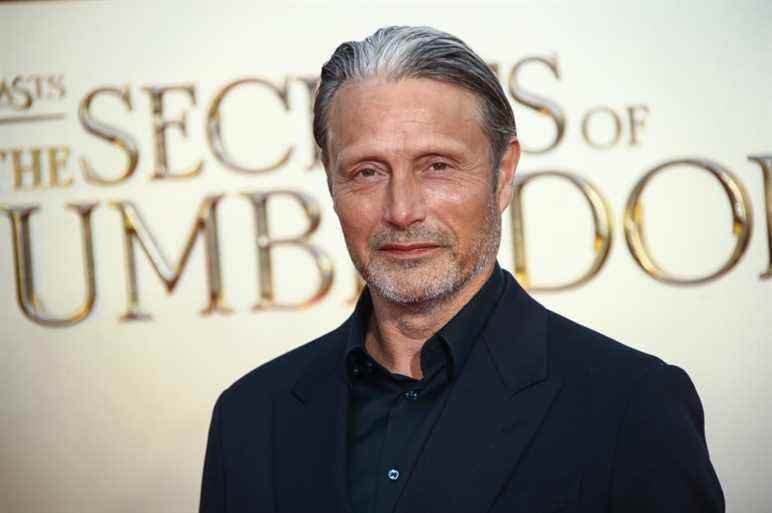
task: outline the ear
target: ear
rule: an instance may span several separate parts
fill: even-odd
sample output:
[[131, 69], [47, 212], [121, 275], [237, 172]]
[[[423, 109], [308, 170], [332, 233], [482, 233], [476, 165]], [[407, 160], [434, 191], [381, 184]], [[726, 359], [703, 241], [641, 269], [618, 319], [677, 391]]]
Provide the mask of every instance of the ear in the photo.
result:
[[508, 146], [501, 160], [498, 171], [497, 197], [499, 212], [502, 213], [511, 202], [513, 191], [513, 183], [516, 169], [520, 156], [520, 144], [515, 136], [509, 142]]

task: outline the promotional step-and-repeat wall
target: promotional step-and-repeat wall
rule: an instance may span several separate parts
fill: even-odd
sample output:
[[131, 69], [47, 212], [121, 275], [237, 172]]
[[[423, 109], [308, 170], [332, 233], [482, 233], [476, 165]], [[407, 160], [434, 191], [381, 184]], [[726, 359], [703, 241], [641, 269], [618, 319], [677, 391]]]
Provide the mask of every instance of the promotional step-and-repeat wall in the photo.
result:
[[695, 382], [706, 412], [706, 436], [731, 512], [764, 513], [772, 506], [770, 407], [772, 403], [772, 100], [772, 6], [767, 1], [539, 2], [295, 2], [283, 7], [246, 0], [229, 2], [13, 2], [0, 4], [0, 414], [0, 511], [12, 513], [187, 512], [197, 508], [206, 436], [214, 399], [234, 380], [262, 363], [338, 326], [349, 315], [360, 286], [346, 251], [311, 134], [312, 95], [321, 65], [340, 42], [362, 38], [384, 25], [430, 25], [457, 34], [489, 62], [512, 101], [525, 154], [518, 169], [517, 208], [505, 212], [500, 260], [544, 305], [638, 349], [685, 368]]

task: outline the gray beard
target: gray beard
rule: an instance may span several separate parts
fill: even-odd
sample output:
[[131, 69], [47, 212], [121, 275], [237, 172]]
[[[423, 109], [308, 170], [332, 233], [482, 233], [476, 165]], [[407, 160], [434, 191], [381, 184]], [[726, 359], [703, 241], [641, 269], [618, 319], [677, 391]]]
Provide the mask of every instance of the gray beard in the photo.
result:
[[[470, 281], [495, 262], [499, 249], [501, 230], [501, 219], [496, 206], [495, 196], [492, 196], [487, 209], [486, 216], [478, 234], [472, 242], [472, 257], [475, 261], [471, 271], [464, 273], [458, 254], [454, 253], [450, 255], [451, 261], [438, 277], [435, 272], [423, 278], [422, 283], [412, 283], [410, 287], [404, 287], [392, 277], [395, 270], [392, 264], [387, 268], [382, 261], [371, 262], [367, 267], [352, 256], [354, 265], [370, 288], [391, 303], [414, 306], [435, 304], [452, 296], [460, 290]], [[404, 262], [403, 269], [408, 270], [425, 264], [419, 261]]]

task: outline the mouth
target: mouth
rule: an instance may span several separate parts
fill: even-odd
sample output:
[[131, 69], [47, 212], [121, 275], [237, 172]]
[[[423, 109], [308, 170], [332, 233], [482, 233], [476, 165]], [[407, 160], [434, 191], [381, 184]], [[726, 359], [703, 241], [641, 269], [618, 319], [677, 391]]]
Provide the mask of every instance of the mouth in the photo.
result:
[[417, 242], [419, 243], [399, 244], [394, 243], [382, 245], [379, 249], [380, 251], [390, 256], [400, 258], [413, 258], [425, 255], [441, 247], [434, 243], [425, 243]]

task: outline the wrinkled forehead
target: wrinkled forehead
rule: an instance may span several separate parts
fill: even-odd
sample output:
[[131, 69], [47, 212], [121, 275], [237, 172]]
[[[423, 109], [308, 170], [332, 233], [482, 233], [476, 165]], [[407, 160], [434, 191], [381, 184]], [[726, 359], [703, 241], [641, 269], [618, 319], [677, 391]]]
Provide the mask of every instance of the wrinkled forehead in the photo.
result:
[[332, 102], [328, 117], [327, 152], [331, 165], [357, 158], [360, 153], [374, 151], [390, 151], [408, 153], [424, 151], [426, 146], [443, 146], [455, 151], [464, 151], [487, 140], [482, 130], [482, 120], [479, 101], [474, 94], [461, 87], [432, 79], [414, 78], [395, 80], [374, 78], [347, 83], [338, 90]]

